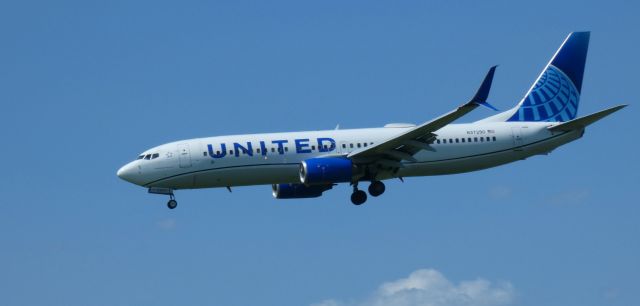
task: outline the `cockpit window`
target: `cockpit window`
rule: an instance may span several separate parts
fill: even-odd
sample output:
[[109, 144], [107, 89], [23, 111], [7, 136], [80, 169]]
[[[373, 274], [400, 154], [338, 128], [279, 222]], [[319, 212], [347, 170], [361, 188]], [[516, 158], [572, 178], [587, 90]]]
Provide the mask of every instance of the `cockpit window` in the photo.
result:
[[151, 158], [151, 154], [147, 154], [144, 159], [147, 160], [149, 160]]
[[158, 158], [159, 157], [159, 153], [154, 153], [151, 158], [154, 159]]
[[138, 161], [140, 159], [142, 159], [146, 156], [145, 155], [141, 155], [137, 157]]

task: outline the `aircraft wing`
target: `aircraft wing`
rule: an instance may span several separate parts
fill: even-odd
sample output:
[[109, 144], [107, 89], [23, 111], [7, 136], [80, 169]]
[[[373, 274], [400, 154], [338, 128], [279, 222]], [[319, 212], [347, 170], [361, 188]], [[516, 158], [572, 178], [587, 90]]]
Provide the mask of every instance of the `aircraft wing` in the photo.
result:
[[430, 145], [430, 143], [436, 135], [435, 132], [445, 126], [472, 111], [480, 105], [495, 109], [486, 102], [489, 92], [495, 70], [497, 66], [493, 66], [489, 70], [475, 96], [468, 102], [452, 111], [430, 121], [424, 123], [401, 134], [369, 147], [349, 153], [347, 157], [357, 162], [363, 163], [376, 161], [397, 168], [401, 167], [400, 161], [404, 160], [415, 161], [413, 155], [421, 150], [434, 150]]

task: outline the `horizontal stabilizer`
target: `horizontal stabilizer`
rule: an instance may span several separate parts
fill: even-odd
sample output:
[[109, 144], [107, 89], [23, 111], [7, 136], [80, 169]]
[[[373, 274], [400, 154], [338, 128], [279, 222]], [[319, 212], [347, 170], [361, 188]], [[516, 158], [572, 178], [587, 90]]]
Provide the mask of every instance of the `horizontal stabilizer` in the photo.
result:
[[566, 122], [548, 128], [551, 132], [561, 131], [569, 131], [578, 129], [583, 128], [611, 114], [627, 106], [628, 105], [620, 105], [613, 107], [582, 117]]

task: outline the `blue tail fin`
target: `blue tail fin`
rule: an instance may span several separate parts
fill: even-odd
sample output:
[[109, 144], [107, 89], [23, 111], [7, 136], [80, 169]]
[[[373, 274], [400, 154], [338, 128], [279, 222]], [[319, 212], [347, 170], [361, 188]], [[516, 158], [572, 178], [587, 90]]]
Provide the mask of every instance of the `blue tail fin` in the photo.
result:
[[522, 100], [515, 108], [492, 117], [490, 121], [543, 121], [562, 122], [574, 119], [577, 114], [588, 46], [590, 36], [590, 32], [572, 32], [566, 39]]

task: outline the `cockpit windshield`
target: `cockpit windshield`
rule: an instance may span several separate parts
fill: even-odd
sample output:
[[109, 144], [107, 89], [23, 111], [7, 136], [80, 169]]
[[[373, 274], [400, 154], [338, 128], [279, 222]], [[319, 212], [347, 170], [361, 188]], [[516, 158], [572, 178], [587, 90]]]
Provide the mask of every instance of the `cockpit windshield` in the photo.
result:
[[159, 157], [159, 153], [152, 153], [148, 154], [143, 154], [138, 156], [137, 159], [138, 160], [142, 159], [146, 160], [155, 159]]

